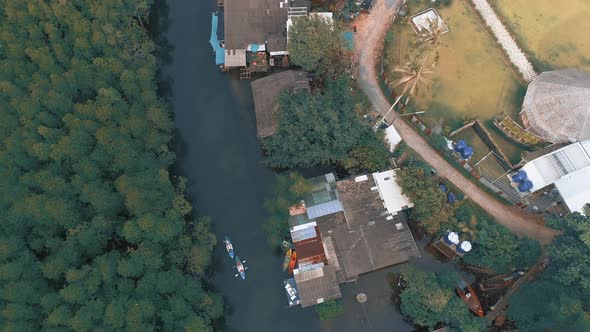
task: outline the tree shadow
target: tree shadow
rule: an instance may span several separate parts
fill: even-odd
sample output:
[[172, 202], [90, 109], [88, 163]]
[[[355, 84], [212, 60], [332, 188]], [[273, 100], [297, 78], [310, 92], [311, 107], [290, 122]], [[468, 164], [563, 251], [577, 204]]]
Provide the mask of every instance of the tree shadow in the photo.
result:
[[158, 64], [158, 70], [157, 74], [158, 80], [158, 93], [168, 104], [172, 111], [173, 105], [170, 101], [173, 94], [172, 90], [173, 80], [169, 75], [164, 75], [162, 68], [167, 65], [171, 64], [174, 60], [173, 55], [174, 47], [169, 41], [167, 37], [167, 33], [171, 23], [169, 6], [165, 0], [158, 0], [153, 3], [150, 13], [149, 20], [147, 26], [148, 34], [155, 44], [155, 54]]

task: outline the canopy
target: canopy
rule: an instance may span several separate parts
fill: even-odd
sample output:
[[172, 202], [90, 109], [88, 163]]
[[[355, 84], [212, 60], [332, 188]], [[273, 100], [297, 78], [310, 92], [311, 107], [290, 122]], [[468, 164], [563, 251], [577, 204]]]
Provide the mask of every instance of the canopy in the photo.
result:
[[215, 53], [215, 59], [216, 65], [221, 65], [225, 64], [225, 55], [224, 50], [221, 46], [217, 36], [218, 24], [218, 13], [212, 13], [212, 25], [211, 32], [210, 43]]

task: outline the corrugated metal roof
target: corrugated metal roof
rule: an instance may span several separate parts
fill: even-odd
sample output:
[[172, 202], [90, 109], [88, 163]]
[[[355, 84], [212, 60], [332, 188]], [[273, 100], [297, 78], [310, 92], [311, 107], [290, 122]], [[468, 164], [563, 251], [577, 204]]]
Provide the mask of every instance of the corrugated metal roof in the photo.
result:
[[342, 203], [338, 200], [334, 200], [328, 202], [309, 207], [307, 209], [307, 214], [309, 219], [312, 219], [331, 214], [343, 211]]
[[299, 229], [292, 229], [291, 231], [291, 235], [293, 242], [299, 242], [308, 239], [313, 238], [317, 236], [315, 225], [312, 226]]

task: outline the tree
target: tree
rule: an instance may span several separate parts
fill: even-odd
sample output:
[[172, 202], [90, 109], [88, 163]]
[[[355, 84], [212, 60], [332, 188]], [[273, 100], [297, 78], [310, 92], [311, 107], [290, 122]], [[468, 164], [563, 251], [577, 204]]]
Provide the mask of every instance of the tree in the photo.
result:
[[453, 216], [453, 207], [446, 202], [446, 196], [438, 187], [438, 185], [432, 176], [426, 174], [424, 169], [416, 167], [405, 167], [398, 170], [396, 174], [396, 180], [402, 189], [403, 194], [407, 196], [414, 203], [414, 207], [411, 212], [414, 219], [420, 222], [429, 233], [434, 234], [438, 232], [442, 227], [442, 225], [449, 222], [449, 218]]
[[433, 328], [439, 323], [442, 323], [453, 330], [468, 331], [480, 331], [484, 329], [486, 325], [485, 321], [474, 316], [469, 310], [466, 304], [455, 295], [454, 290], [456, 284], [459, 279], [459, 275], [453, 272], [430, 273], [411, 265], [404, 265], [401, 270], [401, 274], [407, 282], [407, 288], [403, 290], [400, 296], [401, 300], [401, 310], [402, 314], [411, 318], [413, 323], [422, 326]]
[[507, 314], [509, 318], [515, 321], [519, 330], [528, 331], [585, 331], [590, 330], [590, 319], [585, 311], [583, 302], [579, 295], [571, 288], [555, 283], [544, 280], [541, 280], [524, 286], [510, 298]]
[[313, 189], [313, 184], [309, 181], [305, 179], [298, 173], [294, 172], [281, 175], [276, 175], [276, 180], [271, 189], [271, 193], [269, 197], [265, 202], [265, 208], [268, 214], [268, 218], [263, 225], [263, 227], [267, 234], [269, 243], [274, 246], [278, 246], [289, 235], [289, 226], [288, 222], [289, 214], [289, 208], [295, 205], [299, 205], [304, 197], [311, 193]]
[[344, 52], [345, 48], [341, 30], [338, 24], [330, 22], [319, 16], [309, 16], [295, 17], [292, 24], [289, 29], [289, 55], [292, 62], [308, 72], [316, 72], [327, 77], [339, 72], [343, 66], [345, 57]]
[[340, 300], [328, 300], [328, 301], [315, 305], [314, 308], [316, 312], [320, 318], [320, 320], [328, 320], [333, 319], [337, 317], [342, 314], [344, 310], [344, 306]]
[[477, 235], [473, 241], [473, 250], [463, 257], [464, 262], [471, 264], [488, 268], [498, 273], [503, 273], [508, 272], [513, 268], [525, 268], [530, 267], [536, 263], [541, 253], [541, 249], [540, 244], [536, 241], [528, 238], [520, 239], [502, 226], [491, 222], [484, 217], [480, 217], [477, 222], [478, 228]]
[[574, 289], [587, 299], [590, 294], [590, 267], [587, 263], [586, 257], [590, 256], [590, 216], [576, 212], [567, 215], [562, 218], [550, 218], [547, 223], [550, 226], [562, 232], [548, 249], [550, 263], [547, 269], [547, 276], [555, 282]]
[[24, 2], [0, 0], [0, 64], [3, 69], [0, 75], [0, 208], [3, 213], [0, 242], [0, 325], [3, 330], [33, 331], [38, 330], [152, 330], [211, 329], [211, 322], [222, 315], [223, 303], [220, 297], [207, 290], [205, 276], [216, 239], [209, 230], [210, 220], [197, 215], [184, 196], [185, 183], [181, 181], [174, 187], [168, 170], [174, 161], [174, 153], [168, 149], [173, 130], [166, 104], [157, 96], [157, 63], [152, 53], [154, 46], [141, 26], [147, 15], [150, 1], [142, 0], [132, 2], [108, 0], [98, 3], [89, 0]]
[[325, 91], [321, 93], [298, 92], [293, 94], [285, 93], [281, 95], [279, 104], [281, 110], [277, 133], [263, 141], [263, 146], [266, 151], [266, 162], [269, 166], [283, 168], [309, 167], [334, 163], [341, 164], [354, 171], [365, 169], [374, 171], [387, 164], [389, 153], [380, 139], [371, 132], [370, 128], [361, 122], [355, 110], [357, 100], [350, 92], [349, 79], [342, 77], [336, 80], [327, 81]]
[[403, 86], [398, 94], [398, 96], [390, 108], [382, 118], [377, 123], [374, 128], [378, 127], [386, 118], [404, 96], [406, 96], [405, 104], [407, 105], [411, 97], [415, 95], [420, 88], [429, 86], [431, 82], [429, 77], [426, 76], [434, 73], [433, 69], [435, 64], [426, 67], [426, 62], [428, 58], [428, 53], [426, 53], [408, 62], [402, 66], [397, 66], [392, 70], [397, 74], [398, 78], [393, 83], [393, 87]]

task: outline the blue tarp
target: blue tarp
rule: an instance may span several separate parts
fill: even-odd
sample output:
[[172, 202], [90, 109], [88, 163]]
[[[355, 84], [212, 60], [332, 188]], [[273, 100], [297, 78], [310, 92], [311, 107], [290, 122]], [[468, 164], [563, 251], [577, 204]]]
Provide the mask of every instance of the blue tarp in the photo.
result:
[[223, 65], [225, 62], [225, 54], [224, 50], [221, 46], [217, 36], [218, 24], [218, 13], [212, 13], [212, 25], [211, 32], [210, 43], [215, 53], [215, 59], [216, 65]]
[[343, 32], [343, 36], [347, 44], [348, 48], [348, 49], [352, 50], [354, 47], [354, 37], [353, 32], [349, 31], [345, 31], [347, 32]]

